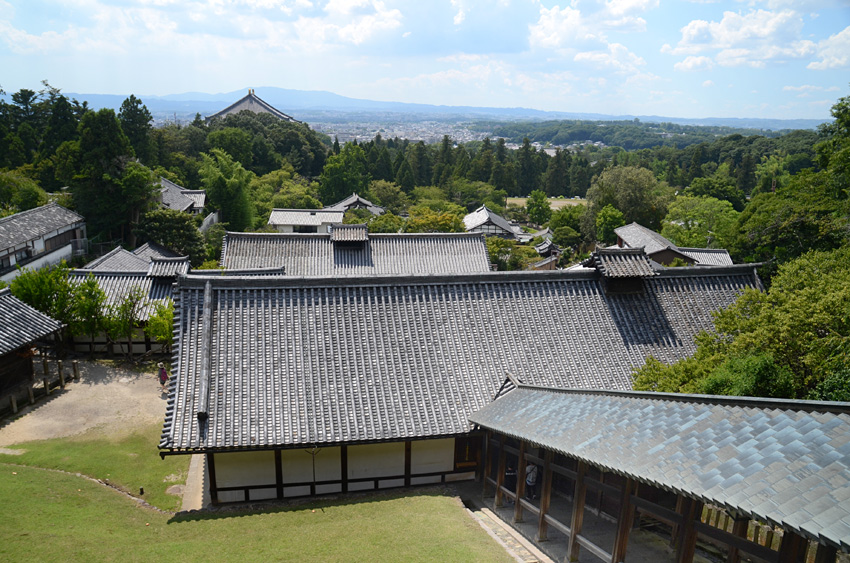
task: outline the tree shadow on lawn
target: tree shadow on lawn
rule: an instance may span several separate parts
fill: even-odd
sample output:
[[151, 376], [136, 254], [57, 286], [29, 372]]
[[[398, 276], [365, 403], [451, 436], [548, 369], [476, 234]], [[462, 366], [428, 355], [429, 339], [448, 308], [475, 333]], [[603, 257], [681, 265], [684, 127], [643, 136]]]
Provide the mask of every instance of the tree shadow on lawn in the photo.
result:
[[300, 497], [282, 501], [270, 500], [246, 503], [235, 503], [217, 507], [178, 513], [168, 520], [168, 524], [247, 517], [309, 510], [322, 512], [326, 508], [335, 508], [368, 503], [389, 501], [412, 497], [439, 497], [458, 498], [458, 506], [463, 506], [457, 490], [450, 486], [424, 486], [422, 487], [399, 488], [383, 491], [372, 491], [354, 492], [343, 494], [327, 495], [320, 497]]

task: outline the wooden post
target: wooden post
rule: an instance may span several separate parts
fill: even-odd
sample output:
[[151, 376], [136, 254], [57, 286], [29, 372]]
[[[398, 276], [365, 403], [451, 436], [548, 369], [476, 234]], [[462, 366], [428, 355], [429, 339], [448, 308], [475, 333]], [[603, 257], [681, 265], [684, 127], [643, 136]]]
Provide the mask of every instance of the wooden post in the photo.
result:
[[483, 449], [484, 461], [484, 474], [482, 477], [482, 498], [486, 498], [487, 488], [487, 480], [490, 476], [492, 469], [492, 462], [489, 447], [490, 449], [490, 442], [492, 435], [492, 430], [487, 430], [484, 437], [485, 440]]
[[33, 390], [32, 385], [27, 385], [27, 389], [29, 401], [29, 404], [32, 405], [35, 403], [34, 398], [34, 394]]
[[503, 494], [502, 489], [504, 482], [506, 460], [505, 441], [505, 435], [501, 433], [500, 438], [499, 457], [496, 481], [497, 482], [495, 498], [494, 499], [494, 508], [498, 509], [503, 507]]
[[13, 414], [17, 414], [18, 411], [16, 398], [14, 394], [14, 392], [11, 396], [10, 394], [10, 399], [11, 407]]
[[523, 522], [523, 517], [521, 499], [525, 497], [526, 465], [525, 459], [526, 447], [526, 443], [524, 440], [520, 442], [520, 446], [517, 473], [516, 498], [514, 510], [514, 515], [513, 522], [518, 523]]
[[412, 443], [410, 440], [406, 440], [404, 446], [404, 486], [409, 487], [411, 483], [411, 470], [412, 448]]
[[214, 457], [215, 456], [211, 452], [206, 454], [207, 467], [210, 479], [210, 489], [211, 501], [214, 505], [219, 503], [218, 495]]
[[814, 563], [835, 563], [837, 555], [837, 548], [820, 543], [817, 545]]
[[586, 491], [585, 477], [587, 470], [587, 464], [579, 459], [577, 469], [571, 519], [567, 558], [570, 562], [578, 561], [580, 547], [578, 543], [578, 536], [581, 534], [584, 514]]
[[[680, 525], [674, 523], [671, 528], [671, 538], [669, 546], [674, 549], [677, 544], [678, 537], [680, 529]], [[677, 514], [682, 514], [684, 510], [685, 497], [681, 495], [677, 495], [675, 510]]]
[[61, 389], [65, 390], [65, 379], [63, 365], [63, 360], [58, 360], [58, 369], [60, 385]]
[[769, 526], [765, 533], [765, 541], [764, 546], [772, 549], [774, 541], [774, 530], [772, 526]]
[[630, 499], [633, 483], [632, 479], [626, 478], [621, 489], [619, 511], [617, 523], [617, 531], [612, 552], [612, 559], [611, 563], [619, 563], [625, 560], [629, 536], [629, 533], [632, 527], [634, 512]]
[[79, 374], [79, 370], [78, 361], [73, 359], [72, 364], [73, 372], [75, 381], [79, 381], [80, 377]]
[[[732, 531], [732, 534], [746, 539], [750, 518], [743, 516], [737, 516], [734, 520]], [[729, 546], [727, 558], [727, 563], [739, 563], [740, 559], [739, 549], [737, 547]]]
[[544, 457], [543, 478], [540, 495], [540, 510], [538, 522], [538, 526], [537, 541], [547, 541], [548, 537], [548, 524], [545, 517], [549, 510], [552, 485], [552, 472], [550, 467], [554, 457], [554, 453], [550, 450], [546, 450]]
[[691, 563], [693, 560], [697, 536], [694, 525], [695, 519], [699, 518], [703, 506], [703, 502], [688, 498], [684, 503], [684, 509], [682, 513], [683, 521], [680, 529], [677, 548], [677, 554], [676, 561], [679, 563]]
[[786, 529], [783, 534], [779, 552], [778, 563], [797, 563], [803, 561], [809, 543], [801, 536], [791, 531]]
[[[47, 357], [43, 355], [42, 357], [43, 377], [47, 377], [48, 375], [48, 362]], [[34, 380], [34, 374], [33, 376], [33, 382]]]
[[43, 383], [45, 391], [46, 396], [50, 396], [50, 389], [48, 380], [47, 376], [43, 378]]
[[282, 500], [284, 497], [283, 474], [282, 463], [282, 454], [280, 450], [274, 450], [275, 465], [276, 487], [276, 495], [278, 500]]
[[342, 485], [341, 483], [343, 493], [348, 493], [348, 464], [347, 449], [347, 445], [342, 445], [340, 453], [340, 466]]

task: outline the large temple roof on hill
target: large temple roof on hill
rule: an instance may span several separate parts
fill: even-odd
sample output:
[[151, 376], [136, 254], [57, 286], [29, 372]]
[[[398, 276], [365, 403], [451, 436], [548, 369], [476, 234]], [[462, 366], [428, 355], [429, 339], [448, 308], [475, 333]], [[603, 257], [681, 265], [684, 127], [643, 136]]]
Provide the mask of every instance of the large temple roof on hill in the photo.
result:
[[261, 99], [255, 94], [253, 89], [249, 89], [248, 94], [233, 104], [222, 110], [206, 118], [206, 122], [217, 118], [223, 118], [229, 115], [239, 113], [240, 111], [247, 110], [256, 113], [268, 113], [282, 120], [295, 123], [300, 123], [299, 121], [279, 110]]

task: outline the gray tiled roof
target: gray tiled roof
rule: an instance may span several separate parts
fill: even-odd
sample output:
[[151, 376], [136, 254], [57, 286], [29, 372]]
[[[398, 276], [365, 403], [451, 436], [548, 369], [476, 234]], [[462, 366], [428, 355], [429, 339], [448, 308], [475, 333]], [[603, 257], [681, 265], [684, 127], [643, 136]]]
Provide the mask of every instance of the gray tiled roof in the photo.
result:
[[148, 263], [152, 258], [174, 258], [179, 257], [179, 254], [171, 250], [152, 242], [147, 242], [133, 251], [134, 254], [145, 259]]
[[492, 211], [483, 204], [480, 208], [466, 215], [463, 219], [465, 230], [470, 231], [489, 222], [493, 224], [507, 232], [516, 236], [516, 232], [513, 226], [506, 219]]
[[162, 204], [169, 209], [186, 212], [192, 209], [195, 205], [195, 199], [185, 196], [183, 188], [164, 178], [161, 178], [159, 183], [161, 187], [160, 191]]
[[369, 210], [374, 215], [379, 215], [385, 212], [384, 208], [376, 205], [355, 193], [341, 201], [324, 208], [326, 210], [339, 210], [346, 211], [352, 208], [364, 208]]
[[58, 321], [36, 310], [12, 295], [9, 287], [0, 289], [0, 338], [0, 355], [5, 354], [49, 335], [61, 329], [63, 325]]
[[343, 224], [333, 226], [330, 233], [330, 240], [333, 242], [364, 242], [368, 240], [368, 230], [366, 224], [347, 225]]
[[694, 248], [678, 247], [678, 251], [694, 260], [698, 265], [713, 266], [722, 266], [734, 264], [727, 250], [723, 249], [706, 249]]
[[[590, 462], [607, 470], [761, 519], [847, 551], [850, 547], [850, 404], [637, 393], [599, 393], [518, 387], [469, 417], [476, 424]], [[536, 372], [540, 367], [527, 367]]]
[[155, 302], [162, 302], [167, 298], [171, 297], [173, 292], [174, 278], [156, 278], [147, 276], [147, 267], [141, 272], [85, 270], [81, 269], [70, 271], [71, 280], [83, 280], [90, 272], [96, 280], [99, 286], [106, 295], [106, 306], [118, 306], [134, 287], [138, 287], [142, 292], [144, 299], [139, 311], [139, 319], [146, 322], [155, 312]]
[[151, 277], [165, 277], [174, 278], [179, 275], [185, 275], [189, 270], [189, 261], [188, 257], [178, 257], [174, 258], [153, 258], [147, 271], [147, 275]]
[[288, 276], [348, 276], [405, 274], [416, 275], [485, 272], [489, 270], [489, 259], [484, 238], [480, 233], [369, 234], [366, 244], [353, 248], [340, 248], [335, 246], [329, 234], [255, 233], [239, 233], [227, 232], [223, 242], [221, 264], [227, 269], [284, 268]]
[[[751, 267], [710, 268], [680, 268], [646, 280], [644, 294], [606, 295], [598, 272], [493, 272], [462, 276], [338, 278], [245, 278], [185, 276], [178, 279], [174, 380], [160, 448], [183, 451], [309, 445], [450, 435], [470, 431], [469, 415], [491, 402], [506, 374], [536, 366], [532, 381], [545, 386], [630, 389], [632, 368], [641, 366], [649, 354], [667, 363], [694, 353], [694, 335], [712, 326], [712, 312], [731, 304], [744, 289], [758, 283]], [[199, 427], [198, 412], [209, 416]]]
[[121, 247], [117, 247], [104, 255], [90, 262], [83, 267], [87, 270], [104, 271], [111, 271], [146, 272], [149, 266], [149, 259], [128, 251]]
[[50, 234], [58, 230], [84, 223], [84, 217], [55, 203], [51, 203], [46, 205], [11, 215], [0, 219], [0, 250], [4, 250]]
[[308, 209], [273, 209], [268, 220], [268, 224], [273, 226], [284, 225], [313, 226], [319, 226], [323, 224], [342, 224], [344, 212], [340, 210]]
[[206, 122], [216, 118], [222, 118], [228, 115], [237, 113], [241, 111], [246, 110], [256, 113], [269, 113], [285, 121], [299, 123], [299, 121], [284, 113], [258, 97], [251, 88], [248, 94], [234, 103], [222, 110], [206, 118]]
[[601, 248], [594, 251], [592, 255], [582, 264], [586, 266], [593, 266], [605, 276], [611, 278], [638, 277], [642, 278], [655, 276], [657, 272], [653, 269], [650, 260], [641, 248]]

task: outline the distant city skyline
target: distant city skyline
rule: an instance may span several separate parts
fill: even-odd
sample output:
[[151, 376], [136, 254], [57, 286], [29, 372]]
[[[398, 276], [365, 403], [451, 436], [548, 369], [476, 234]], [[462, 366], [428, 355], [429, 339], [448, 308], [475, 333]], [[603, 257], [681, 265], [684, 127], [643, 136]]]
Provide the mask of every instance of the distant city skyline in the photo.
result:
[[737, 117], [827, 119], [834, 101], [850, 92], [850, 7], [845, 0], [513, 0], [421, 2], [410, 0], [0, 0], [0, 86], [9, 94], [24, 88], [38, 90], [43, 80], [67, 93], [163, 95], [187, 92], [228, 92], [249, 86], [328, 91], [353, 98], [456, 106], [523, 107], [549, 111], [670, 116], [690, 118]]

